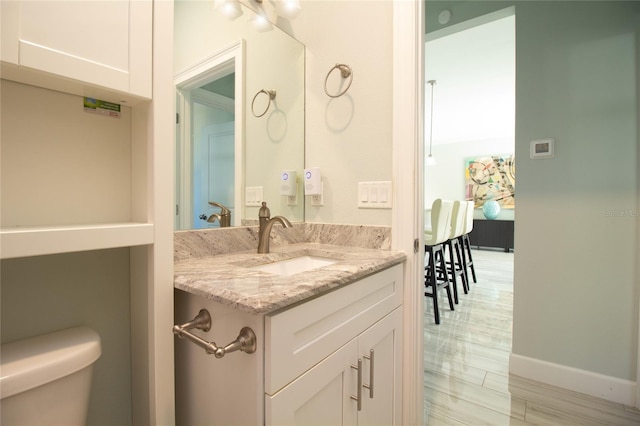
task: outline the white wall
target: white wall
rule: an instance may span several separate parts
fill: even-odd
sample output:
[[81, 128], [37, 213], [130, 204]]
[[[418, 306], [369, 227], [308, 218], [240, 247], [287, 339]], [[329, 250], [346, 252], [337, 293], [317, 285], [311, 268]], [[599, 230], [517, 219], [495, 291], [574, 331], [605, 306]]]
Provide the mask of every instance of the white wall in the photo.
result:
[[[385, 225], [391, 225], [391, 209], [358, 209], [357, 204], [357, 183], [361, 181], [392, 181], [392, 32], [393, 6], [391, 1], [303, 1], [301, 14], [289, 23], [290, 33], [306, 46], [305, 153], [305, 166], [320, 168], [324, 185], [324, 206], [316, 207], [307, 202], [305, 206], [305, 221], [310, 222]], [[349, 64], [353, 71], [353, 82], [347, 94], [331, 100], [324, 92], [323, 85], [328, 72], [337, 63]], [[338, 76], [335, 70], [330, 79], [330, 83]]]
[[131, 219], [131, 108], [122, 105], [120, 118], [116, 118], [84, 112], [82, 97], [3, 80], [1, 84], [2, 100], [2, 201], [2, 226], [64, 225], [68, 224], [124, 222]]

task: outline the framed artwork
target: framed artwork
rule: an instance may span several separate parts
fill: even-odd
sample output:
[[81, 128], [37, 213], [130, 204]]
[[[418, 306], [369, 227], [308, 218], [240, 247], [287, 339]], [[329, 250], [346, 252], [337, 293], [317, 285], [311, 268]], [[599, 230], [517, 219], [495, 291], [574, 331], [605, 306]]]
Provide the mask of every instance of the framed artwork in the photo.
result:
[[498, 202], [501, 208], [514, 208], [515, 202], [515, 157], [513, 154], [495, 155], [479, 156], [465, 159], [465, 171], [466, 199], [474, 201], [476, 209], [482, 207], [487, 200], [494, 200]]

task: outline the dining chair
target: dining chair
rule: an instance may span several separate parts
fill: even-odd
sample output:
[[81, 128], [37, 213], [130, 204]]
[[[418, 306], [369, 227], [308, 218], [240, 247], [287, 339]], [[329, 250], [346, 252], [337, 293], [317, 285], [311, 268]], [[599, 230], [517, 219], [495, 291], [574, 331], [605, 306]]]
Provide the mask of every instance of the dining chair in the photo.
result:
[[434, 317], [436, 324], [440, 324], [440, 316], [438, 300], [438, 292], [443, 288], [446, 290], [450, 309], [454, 311], [454, 306], [447, 267], [444, 249], [444, 245], [448, 239], [453, 202], [448, 200], [436, 199], [433, 203], [431, 211], [431, 227], [430, 231], [425, 231], [425, 256], [429, 258], [425, 260], [425, 296], [431, 297], [433, 301]]
[[448, 239], [445, 243], [445, 251], [448, 252], [449, 259], [447, 262], [447, 267], [453, 287], [454, 300], [457, 305], [458, 301], [458, 295], [457, 286], [459, 277], [462, 284], [464, 293], [467, 294], [469, 289], [467, 276], [463, 261], [461, 249], [458, 238], [463, 235], [467, 206], [466, 201], [460, 201], [456, 200], [453, 204], [451, 216], [451, 225]]

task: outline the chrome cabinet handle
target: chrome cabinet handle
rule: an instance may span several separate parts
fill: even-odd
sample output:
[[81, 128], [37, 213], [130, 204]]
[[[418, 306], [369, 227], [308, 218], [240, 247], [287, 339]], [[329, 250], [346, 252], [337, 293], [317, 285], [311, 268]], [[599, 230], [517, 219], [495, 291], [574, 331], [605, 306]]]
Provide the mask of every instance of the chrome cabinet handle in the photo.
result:
[[351, 365], [351, 368], [358, 371], [357, 380], [357, 395], [355, 396], [351, 395], [351, 399], [357, 401], [357, 410], [362, 412], [362, 362], [362, 358], [359, 358], [357, 366], [355, 365]]
[[363, 358], [368, 359], [370, 364], [369, 384], [364, 384], [363, 387], [367, 389], [369, 389], [369, 395], [370, 399], [374, 399], [374, 351], [372, 348], [369, 355], [363, 355]]

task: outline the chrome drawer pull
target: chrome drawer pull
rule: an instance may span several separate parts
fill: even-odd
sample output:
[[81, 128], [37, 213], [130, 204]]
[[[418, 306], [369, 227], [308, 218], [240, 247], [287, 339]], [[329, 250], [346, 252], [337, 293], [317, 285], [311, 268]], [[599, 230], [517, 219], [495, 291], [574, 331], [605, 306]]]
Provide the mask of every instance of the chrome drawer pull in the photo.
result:
[[357, 410], [360, 411], [362, 410], [362, 361], [359, 357], [357, 366], [355, 365], [351, 365], [351, 368], [358, 371], [357, 382], [357, 395], [355, 396], [351, 395], [351, 399], [357, 401]]
[[369, 360], [370, 364], [369, 385], [365, 384], [362, 386], [368, 389], [369, 389], [369, 396], [372, 400], [374, 397], [374, 351], [372, 348], [369, 355], [363, 355], [364, 358]]

